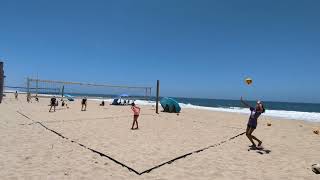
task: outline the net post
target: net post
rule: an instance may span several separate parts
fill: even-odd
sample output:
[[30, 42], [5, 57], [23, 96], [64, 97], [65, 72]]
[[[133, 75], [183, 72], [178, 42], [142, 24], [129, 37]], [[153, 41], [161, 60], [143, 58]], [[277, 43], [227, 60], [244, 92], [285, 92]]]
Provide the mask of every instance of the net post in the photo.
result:
[[29, 95], [30, 91], [30, 80], [28, 76], [27, 78], [27, 92]]
[[145, 99], [148, 100], [148, 88], [145, 88]]
[[149, 95], [149, 99], [151, 102], [152, 98], [151, 100], [152, 92], [152, 88], [148, 89], [150, 90]]
[[159, 114], [158, 110], [159, 106], [158, 108], [159, 98], [159, 97], [160, 83], [158, 79], [157, 81], [157, 86], [156, 99], [156, 113]]
[[29, 102], [30, 98], [30, 82], [31, 80], [28, 76], [27, 79], [27, 102]]
[[36, 97], [38, 97], [38, 84], [39, 80], [37, 76], [36, 85]]
[[2, 102], [3, 96], [4, 82], [4, 73], [3, 66], [3, 62], [0, 62], [0, 104]]
[[63, 84], [62, 89], [61, 98], [63, 98], [64, 94], [64, 86]]

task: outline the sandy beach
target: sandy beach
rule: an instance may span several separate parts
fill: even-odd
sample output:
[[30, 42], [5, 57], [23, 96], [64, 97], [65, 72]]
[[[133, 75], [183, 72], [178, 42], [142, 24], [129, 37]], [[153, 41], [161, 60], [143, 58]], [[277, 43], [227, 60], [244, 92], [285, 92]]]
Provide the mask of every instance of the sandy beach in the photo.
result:
[[[248, 116], [243, 114], [190, 109], [182, 109], [181, 115], [164, 113], [156, 114], [153, 106], [141, 106], [141, 115], [139, 119], [139, 130], [130, 131], [132, 120], [132, 114], [130, 106], [112, 106], [108, 105], [101, 107], [97, 101], [89, 101], [87, 111], [80, 111], [80, 101], [68, 102], [69, 109], [59, 106], [55, 112], [49, 113], [49, 98], [40, 98], [40, 102], [27, 103], [25, 95], [20, 95], [18, 100], [14, 99], [13, 94], [7, 94], [0, 106], [0, 173], [1, 179], [156, 179], [161, 180], [170, 179], [182, 179], [186, 180], [205, 179], [316, 179], [320, 177], [311, 171], [311, 164], [320, 163], [320, 135], [316, 135], [312, 131], [320, 127], [320, 123], [314, 123], [296, 120], [277, 119], [264, 116], [260, 117], [258, 127], [254, 134], [263, 140], [263, 150], [250, 150], [250, 142], [244, 134]], [[271, 122], [271, 126], [266, 125]]]

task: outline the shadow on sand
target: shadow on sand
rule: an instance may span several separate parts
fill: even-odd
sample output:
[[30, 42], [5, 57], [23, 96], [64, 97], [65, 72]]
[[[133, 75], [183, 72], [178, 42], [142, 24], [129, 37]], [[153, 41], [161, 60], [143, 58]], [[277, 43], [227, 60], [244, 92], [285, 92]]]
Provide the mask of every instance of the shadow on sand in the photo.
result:
[[259, 148], [251, 146], [250, 145], [248, 151], [255, 151], [257, 153], [263, 155], [272, 153], [271, 152], [271, 150], [266, 149], [263, 147]]

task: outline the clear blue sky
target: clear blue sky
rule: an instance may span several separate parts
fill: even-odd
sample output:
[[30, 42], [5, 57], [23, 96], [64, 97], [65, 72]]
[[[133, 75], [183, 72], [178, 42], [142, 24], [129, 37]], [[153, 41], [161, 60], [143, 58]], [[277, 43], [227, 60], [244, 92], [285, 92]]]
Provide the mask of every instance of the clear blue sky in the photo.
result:
[[[26, 76], [38, 76], [44, 79], [50, 79], [136, 85], [150, 85], [154, 87], [157, 79], [161, 80], [161, 95], [167, 96], [218, 98], [237, 99], [242, 95], [247, 98], [280, 101], [320, 102], [320, 0], [219, 0], [117, 0], [113, 1], [49, 0], [0, 0], [0, 57], [5, 63], [6, 82], [11, 85], [19, 85], [24, 83]], [[243, 79], [247, 76], [253, 77], [254, 83], [251, 87], [244, 86]]]

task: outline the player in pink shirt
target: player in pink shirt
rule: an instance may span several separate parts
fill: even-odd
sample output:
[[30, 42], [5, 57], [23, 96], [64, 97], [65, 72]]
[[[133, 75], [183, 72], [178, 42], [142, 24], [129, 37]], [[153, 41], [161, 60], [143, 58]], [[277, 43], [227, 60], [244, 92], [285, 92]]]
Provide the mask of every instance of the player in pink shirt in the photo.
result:
[[[138, 107], [134, 104], [136, 103], [132, 103], [132, 107], [131, 108], [134, 114], [133, 119], [132, 129], [131, 127], [132, 130], [138, 129], [138, 120], [137, 122], [140, 112], [140, 107]], [[136, 124], [136, 128], [134, 128], [135, 122]]]

